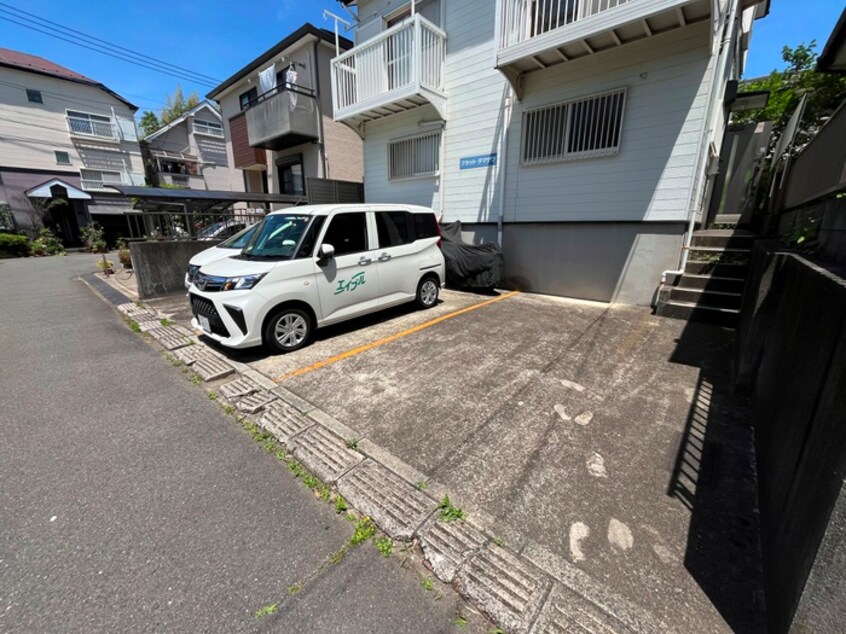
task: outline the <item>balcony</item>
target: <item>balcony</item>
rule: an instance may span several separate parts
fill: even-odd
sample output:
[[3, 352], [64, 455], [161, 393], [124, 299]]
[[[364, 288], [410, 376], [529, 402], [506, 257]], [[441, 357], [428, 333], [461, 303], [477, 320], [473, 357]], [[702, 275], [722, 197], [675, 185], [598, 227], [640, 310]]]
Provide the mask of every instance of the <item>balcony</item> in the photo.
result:
[[172, 173], [164, 171], [159, 171], [158, 176], [159, 186], [182, 187], [180, 188], [200, 189], [198, 190], [206, 189], [205, 181], [203, 176], [194, 174], [184, 174]]
[[290, 85], [283, 85], [266, 92], [250, 103], [245, 112], [248, 143], [252, 147], [277, 151], [319, 139], [319, 124], [317, 102], [311, 89]]
[[250, 170], [267, 170], [267, 158], [265, 149], [251, 147], [249, 142], [246, 119], [246, 113], [242, 112], [229, 119], [229, 129], [233, 155], [233, 161], [235, 169]]
[[442, 119], [446, 117], [446, 95], [444, 91], [446, 35], [442, 30], [418, 14], [409, 23], [396, 25], [373, 38], [355, 47], [332, 61], [333, 106], [335, 120], [355, 125], [429, 104], [435, 107]]
[[69, 132], [72, 137], [76, 137], [101, 140], [113, 142], [119, 142], [120, 138], [116, 125], [105, 117], [86, 117], [68, 116], [67, 119]]
[[519, 94], [522, 90], [521, 76], [525, 73], [570, 61], [711, 18], [713, 0], [498, 0], [497, 66], [510, 80]]

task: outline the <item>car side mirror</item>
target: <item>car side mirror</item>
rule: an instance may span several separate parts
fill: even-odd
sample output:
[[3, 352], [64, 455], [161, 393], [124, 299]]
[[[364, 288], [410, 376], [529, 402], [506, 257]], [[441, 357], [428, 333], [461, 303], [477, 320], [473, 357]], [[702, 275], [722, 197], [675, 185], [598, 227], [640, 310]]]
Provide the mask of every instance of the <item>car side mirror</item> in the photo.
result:
[[324, 243], [320, 247], [318, 253], [318, 263], [325, 263], [334, 258], [335, 250], [333, 245]]

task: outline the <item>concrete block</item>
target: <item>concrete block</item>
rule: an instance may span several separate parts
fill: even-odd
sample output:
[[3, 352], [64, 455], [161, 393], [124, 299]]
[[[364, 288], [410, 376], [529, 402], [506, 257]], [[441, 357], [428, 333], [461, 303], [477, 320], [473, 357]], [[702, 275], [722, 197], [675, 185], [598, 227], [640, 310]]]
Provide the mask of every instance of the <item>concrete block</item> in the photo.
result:
[[281, 385], [269, 390], [281, 400], [287, 403], [305, 415], [316, 408], [310, 403], [306, 400]]
[[243, 413], [250, 414], [256, 414], [261, 412], [269, 404], [275, 400], [274, 396], [267, 392], [260, 391], [249, 394], [238, 399], [235, 404], [237, 410]]
[[206, 382], [224, 378], [234, 373], [234, 367], [214, 356], [209, 356], [198, 360], [192, 366], [193, 371], [199, 375]]
[[447, 523], [440, 520], [436, 514], [425, 523], [418, 533], [422, 549], [436, 576], [446, 583], [452, 583], [460, 567], [484, 545], [487, 539], [481, 532], [465, 522], [455, 521]]
[[249, 378], [242, 376], [228, 383], [221, 385], [218, 391], [226, 400], [234, 400], [258, 392], [260, 388], [258, 384]]
[[320, 425], [314, 425], [291, 440], [294, 456], [319, 478], [328, 483], [333, 483], [362, 461], [364, 457], [357, 452], [347, 447], [345, 441]]
[[138, 288], [138, 294], [142, 299], [177, 292], [184, 292], [184, 278], [187, 264], [194, 255], [213, 246], [216, 242], [189, 240], [179, 241], [153, 241], [133, 242], [129, 244]]
[[305, 416], [286, 403], [277, 399], [266, 406], [265, 411], [258, 423], [262, 428], [274, 435], [277, 440], [288, 448], [292, 438], [316, 424], [313, 420]]
[[174, 351], [174, 356], [181, 362], [189, 366], [202, 359], [210, 358], [214, 358], [205, 346], [199, 345], [191, 345], [187, 347], [179, 349]]
[[361, 439], [361, 435], [351, 428], [345, 425], [328, 414], [318, 409], [311, 409], [307, 415], [314, 420], [330, 430], [335, 434], [345, 440], [352, 441]]
[[537, 616], [552, 585], [552, 580], [535, 566], [506, 549], [489, 543], [467, 562], [457, 575], [460, 593], [493, 619], [500, 626], [512, 634], [526, 633]]
[[437, 507], [437, 502], [385, 467], [375, 462], [370, 458], [339, 480], [338, 487], [342, 495], [360, 511], [370, 516], [393, 539], [408, 541]]

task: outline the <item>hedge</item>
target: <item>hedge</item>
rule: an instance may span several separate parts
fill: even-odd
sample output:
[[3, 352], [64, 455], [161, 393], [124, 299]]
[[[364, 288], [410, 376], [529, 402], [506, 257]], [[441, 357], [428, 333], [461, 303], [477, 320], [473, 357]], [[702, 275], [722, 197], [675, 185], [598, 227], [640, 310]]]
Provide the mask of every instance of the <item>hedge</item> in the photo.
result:
[[0, 233], [0, 258], [21, 257], [25, 257], [29, 255], [30, 247], [28, 238], [23, 235]]

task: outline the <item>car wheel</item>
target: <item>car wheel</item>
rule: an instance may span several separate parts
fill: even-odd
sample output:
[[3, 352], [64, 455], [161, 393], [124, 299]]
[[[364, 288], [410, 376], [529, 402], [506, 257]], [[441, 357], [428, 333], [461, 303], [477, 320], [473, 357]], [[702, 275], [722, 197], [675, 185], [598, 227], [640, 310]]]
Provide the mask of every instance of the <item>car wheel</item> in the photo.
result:
[[438, 300], [440, 287], [436, 279], [428, 277], [421, 280], [418, 286], [416, 298], [416, 302], [419, 308], [428, 309], [436, 305]]
[[284, 308], [275, 314], [268, 320], [264, 334], [264, 339], [267, 346], [274, 351], [283, 353], [292, 352], [305, 346], [309, 341], [312, 331], [312, 319], [305, 311], [295, 308]]

